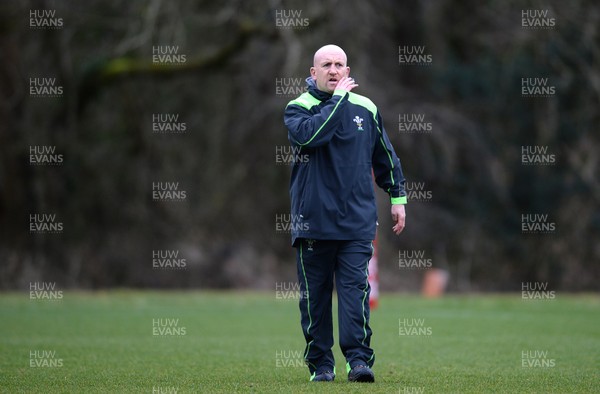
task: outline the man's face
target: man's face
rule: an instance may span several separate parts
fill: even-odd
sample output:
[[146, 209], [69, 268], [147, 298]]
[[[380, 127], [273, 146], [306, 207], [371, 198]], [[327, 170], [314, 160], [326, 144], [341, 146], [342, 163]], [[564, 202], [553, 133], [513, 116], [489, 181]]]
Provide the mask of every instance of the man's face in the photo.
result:
[[310, 70], [312, 78], [316, 81], [317, 88], [322, 91], [329, 93], [333, 93], [337, 84], [341, 78], [348, 76], [350, 71], [350, 68], [346, 66], [346, 56], [343, 52], [335, 50], [328, 50], [321, 53], [317, 52], [314, 61], [314, 65]]

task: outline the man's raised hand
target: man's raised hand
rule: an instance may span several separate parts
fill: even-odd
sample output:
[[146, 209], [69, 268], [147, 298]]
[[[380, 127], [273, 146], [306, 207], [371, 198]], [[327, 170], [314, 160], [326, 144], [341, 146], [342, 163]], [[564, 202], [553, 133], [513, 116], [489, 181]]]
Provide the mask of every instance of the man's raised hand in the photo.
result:
[[336, 90], [340, 89], [341, 90], [348, 91], [348, 92], [359, 85], [355, 83], [354, 79], [350, 77], [345, 77], [341, 78], [336, 86]]

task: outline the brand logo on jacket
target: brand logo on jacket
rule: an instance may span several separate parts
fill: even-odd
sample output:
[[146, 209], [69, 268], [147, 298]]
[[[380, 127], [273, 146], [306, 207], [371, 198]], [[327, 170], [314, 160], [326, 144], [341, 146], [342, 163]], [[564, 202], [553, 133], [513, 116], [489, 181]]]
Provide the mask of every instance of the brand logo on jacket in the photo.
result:
[[357, 125], [357, 131], [364, 131], [363, 127], [362, 126], [363, 118], [358, 117], [360, 116], [355, 116], [353, 120]]

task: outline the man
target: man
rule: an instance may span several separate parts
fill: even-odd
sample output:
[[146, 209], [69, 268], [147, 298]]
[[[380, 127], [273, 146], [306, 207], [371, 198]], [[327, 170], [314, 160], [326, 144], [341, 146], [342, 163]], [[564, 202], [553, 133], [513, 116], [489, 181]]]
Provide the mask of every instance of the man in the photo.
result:
[[375, 359], [370, 343], [368, 263], [372, 255], [372, 242], [375, 238], [377, 214], [372, 177], [374, 172], [376, 183], [391, 196], [393, 231], [398, 235], [404, 229], [406, 197], [401, 166], [384, 129], [382, 119], [371, 100], [350, 91], [358, 86], [351, 77], [346, 55], [340, 47], [328, 44], [317, 51], [307, 81], [308, 91], [287, 104], [284, 119], [291, 145], [300, 148], [302, 160], [295, 162], [292, 169], [290, 191], [293, 223], [292, 230], [292, 244], [297, 250], [298, 277], [302, 295], [300, 301], [301, 323], [306, 341], [304, 357], [311, 374], [310, 381], [333, 381], [335, 377], [335, 364], [333, 354], [332, 296], [334, 276], [338, 297], [339, 340], [350, 381], [374, 382], [374, 375], [371, 369]]

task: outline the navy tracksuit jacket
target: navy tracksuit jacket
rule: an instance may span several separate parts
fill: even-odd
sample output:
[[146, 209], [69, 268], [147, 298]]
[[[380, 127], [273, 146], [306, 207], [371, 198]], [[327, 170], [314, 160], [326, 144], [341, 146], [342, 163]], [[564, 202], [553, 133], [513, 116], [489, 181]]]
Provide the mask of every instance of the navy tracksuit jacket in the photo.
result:
[[290, 142], [301, 159], [293, 163], [290, 186], [292, 225], [292, 243], [297, 249], [298, 277], [304, 297], [300, 300], [301, 322], [306, 341], [305, 359], [313, 376], [327, 370], [334, 371], [331, 305], [334, 275], [338, 296], [339, 311], [340, 345], [349, 369], [359, 364], [373, 366], [374, 354], [370, 346], [368, 265], [372, 252], [371, 242], [375, 237], [377, 216], [372, 173], [378, 186], [387, 191], [393, 204], [406, 204], [404, 178], [399, 160], [391, 145], [376, 107], [367, 97], [338, 89], [331, 94], [318, 90], [311, 76], [307, 80], [308, 91], [287, 104], [284, 117]]

